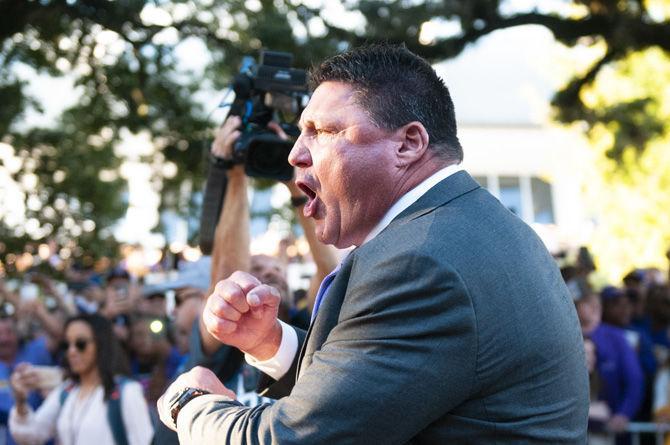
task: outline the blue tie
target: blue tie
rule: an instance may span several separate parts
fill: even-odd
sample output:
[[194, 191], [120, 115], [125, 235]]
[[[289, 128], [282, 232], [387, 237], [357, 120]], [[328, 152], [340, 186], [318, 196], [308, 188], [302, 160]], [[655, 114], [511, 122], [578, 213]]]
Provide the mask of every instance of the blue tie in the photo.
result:
[[341, 266], [341, 262], [335, 269], [324, 278], [322, 282], [317, 293], [313, 310], [311, 317], [311, 322], [313, 322], [316, 317], [319, 308], [321, 304], [323, 298], [330, 286]]

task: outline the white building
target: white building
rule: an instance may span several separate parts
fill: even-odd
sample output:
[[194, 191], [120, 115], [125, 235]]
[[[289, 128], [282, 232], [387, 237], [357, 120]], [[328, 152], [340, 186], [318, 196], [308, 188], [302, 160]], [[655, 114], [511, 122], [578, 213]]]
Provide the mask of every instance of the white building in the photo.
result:
[[588, 163], [583, 141], [572, 132], [547, 126], [533, 125], [522, 126], [472, 125], [462, 124], [460, 138], [466, 152], [464, 166], [473, 176], [508, 208], [533, 227], [541, 236], [552, 252], [568, 247], [575, 247], [585, 243], [593, 226], [587, 218], [581, 190]]
[[[569, 63], [575, 52], [559, 46], [545, 28], [528, 26], [493, 33], [469, 47], [457, 58], [436, 65], [436, 69], [449, 88], [455, 105], [460, 139], [465, 152], [464, 166], [474, 177], [505, 205], [535, 229], [552, 252], [586, 244], [593, 230], [581, 189], [592, 167], [592, 154], [580, 133], [552, 123], [550, 101], [553, 94], [569, 76], [573, 68]], [[253, 250], [260, 253], [270, 251], [289, 228], [284, 224], [272, 223], [262, 217], [252, 219]], [[253, 192], [252, 210], [262, 213], [279, 204], [288, 197], [282, 185], [271, 190]]]
[[529, 224], [539, 233], [551, 251], [578, 246], [586, 242], [592, 230], [581, 190], [592, 164], [591, 152], [580, 134], [551, 122], [549, 101], [558, 87], [563, 68], [552, 69], [566, 55], [547, 31], [537, 27], [523, 27], [494, 33], [470, 47], [459, 57], [436, 66], [437, 71], [444, 79], [451, 92], [459, 125], [459, 137], [465, 152], [464, 166], [473, 176], [505, 205]]

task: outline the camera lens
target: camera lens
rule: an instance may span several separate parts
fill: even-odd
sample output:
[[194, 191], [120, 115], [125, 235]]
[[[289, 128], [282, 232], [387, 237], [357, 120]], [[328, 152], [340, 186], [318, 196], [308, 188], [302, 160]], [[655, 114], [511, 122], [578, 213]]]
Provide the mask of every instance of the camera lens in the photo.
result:
[[291, 179], [293, 175], [293, 168], [288, 162], [288, 156], [292, 146], [292, 142], [281, 139], [273, 133], [256, 134], [250, 139], [248, 149], [246, 163], [246, 172], [250, 176], [264, 177], [283, 181]]

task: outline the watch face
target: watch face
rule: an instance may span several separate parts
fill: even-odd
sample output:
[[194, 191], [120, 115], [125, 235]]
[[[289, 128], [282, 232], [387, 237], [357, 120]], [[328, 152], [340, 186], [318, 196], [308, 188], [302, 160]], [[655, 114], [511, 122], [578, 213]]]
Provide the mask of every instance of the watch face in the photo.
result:
[[170, 400], [170, 410], [172, 419], [176, 427], [178, 413], [184, 405], [196, 397], [207, 394], [210, 394], [210, 392], [199, 388], [188, 387], [181, 391], [176, 393]]
[[[168, 402], [171, 407], [174, 403], [178, 401], [185, 392], [185, 390], [180, 390], [182, 391], [175, 392], [169, 400]], [[185, 388], [188, 389], [190, 388]]]
[[184, 388], [183, 390], [176, 393], [170, 400], [170, 408], [171, 416], [176, 428], [178, 414], [182, 407], [186, 402], [187, 398], [194, 390], [194, 388]]

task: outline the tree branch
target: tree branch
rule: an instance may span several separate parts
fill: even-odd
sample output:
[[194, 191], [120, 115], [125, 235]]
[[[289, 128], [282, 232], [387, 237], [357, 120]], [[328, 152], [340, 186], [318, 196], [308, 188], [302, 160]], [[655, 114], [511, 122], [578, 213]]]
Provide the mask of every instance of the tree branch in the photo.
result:
[[570, 19], [561, 17], [557, 15], [547, 15], [534, 12], [507, 17], [497, 16], [479, 27], [474, 26], [459, 36], [442, 40], [432, 45], [420, 46], [414, 49], [427, 58], [433, 60], [448, 58], [458, 55], [467, 45], [494, 31], [525, 25], [540, 25], [551, 31], [556, 39], [569, 45], [574, 44], [577, 39], [581, 37], [597, 35], [605, 35], [611, 32], [610, 24], [607, 18], [603, 16], [592, 16], [582, 19]]
[[558, 120], [565, 122], [571, 122], [582, 119], [587, 118], [585, 107], [580, 97], [580, 93], [583, 87], [591, 83], [595, 78], [601, 69], [607, 64], [623, 57], [628, 53], [614, 48], [609, 48], [605, 55], [590, 68], [588, 72], [581, 76], [576, 76], [564, 88], [557, 92], [552, 100], [552, 105], [558, 109]]

